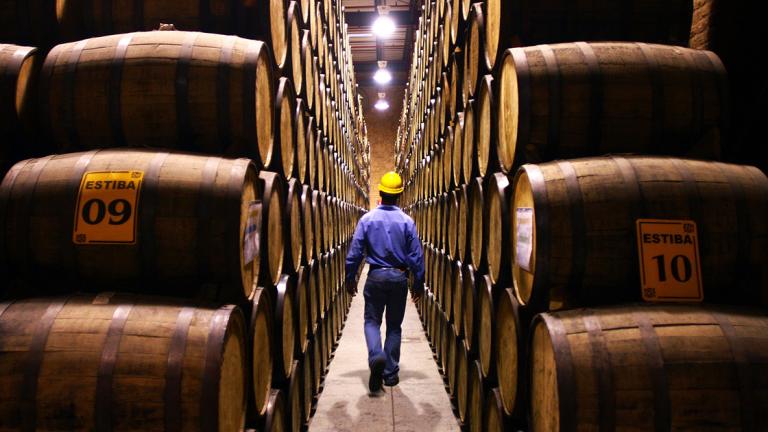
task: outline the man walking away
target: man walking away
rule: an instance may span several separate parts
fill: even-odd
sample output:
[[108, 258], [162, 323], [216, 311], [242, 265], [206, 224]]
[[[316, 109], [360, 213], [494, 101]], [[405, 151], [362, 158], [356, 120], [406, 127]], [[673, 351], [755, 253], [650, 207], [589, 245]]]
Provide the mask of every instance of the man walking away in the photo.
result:
[[[382, 381], [388, 386], [396, 386], [399, 381], [399, 365], [401, 338], [401, 326], [405, 311], [408, 287], [408, 271], [413, 272], [414, 278], [412, 297], [415, 302], [422, 297], [424, 289], [424, 271], [423, 254], [414, 221], [397, 207], [397, 201], [403, 190], [402, 180], [396, 172], [388, 172], [382, 178], [378, 187], [382, 200], [382, 204], [362, 217], [357, 225], [346, 261], [346, 288], [351, 295], [357, 291], [356, 273], [365, 253], [369, 271], [364, 290], [365, 307], [364, 312], [364, 330], [368, 351], [368, 360], [370, 372], [369, 389], [372, 394], [381, 390]], [[380, 327], [386, 309], [386, 339], [382, 350]]]

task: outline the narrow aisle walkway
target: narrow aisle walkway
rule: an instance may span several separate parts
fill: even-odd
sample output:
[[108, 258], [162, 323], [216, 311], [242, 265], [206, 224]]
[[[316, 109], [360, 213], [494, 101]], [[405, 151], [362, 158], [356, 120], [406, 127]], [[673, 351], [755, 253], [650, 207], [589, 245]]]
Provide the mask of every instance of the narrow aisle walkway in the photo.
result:
[[[309, 432], [342, 431], [401, 432], [460, 431], [459, 425], [451, 409], [451, 404], [414, 306], [409, 297], [403, 327], [399, 386], [385, 387], [386, 393], [373, 397], [368, 394], [368, 383], [367, 350], [363, 333], [363, 318], [364, 302], [362, 291], [367, 273], [367, 264], [361, 276], [358, 293], [353, 300], [347, 322], [324, 383], [324, 389], [317, 404], [317, 409], [309, 424]], [[383, 335], [385, 325], [381, 325]]]

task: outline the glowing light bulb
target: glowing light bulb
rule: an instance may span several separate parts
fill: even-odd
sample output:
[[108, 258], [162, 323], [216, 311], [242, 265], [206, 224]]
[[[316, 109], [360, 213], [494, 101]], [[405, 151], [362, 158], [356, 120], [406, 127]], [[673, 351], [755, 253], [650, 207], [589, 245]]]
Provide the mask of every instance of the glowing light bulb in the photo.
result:
[[393, 20], [386, 15], [382, 15], [377, 18], [372, 25], [372, 29], [373, 33], [379, 37], [386, 38], [390, 36], [394, 33], [395, 28], [395, 24]]
[[375, 81], [380, 84], [386, 84], [390, 82], [392, 78], [391, 74], [388, 70], [384, 68], [379, 68], [376, 72], [373, 77], [374, 81]]
[[377, 110], [382, 111], [387, 110], [390, 106], [388, 102], [384, 99], [379, 99], [374, 106]]

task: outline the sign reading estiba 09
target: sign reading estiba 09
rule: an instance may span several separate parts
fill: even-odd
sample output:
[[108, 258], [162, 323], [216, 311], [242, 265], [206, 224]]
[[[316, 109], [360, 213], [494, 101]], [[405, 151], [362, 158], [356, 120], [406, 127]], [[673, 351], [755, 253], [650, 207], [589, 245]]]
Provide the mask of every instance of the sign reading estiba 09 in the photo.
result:
[[638, 247], [643, 301], [703, 301], [703, 296], [696, 222], [687, 220], [637, 219]]
[[73, 238], [75, 244], [136, 244], [136, 214], [144, 172], [140, 171], [100, 171], [98, 172], [87, 172], [83, 175], [80, 186], [76, 205]]

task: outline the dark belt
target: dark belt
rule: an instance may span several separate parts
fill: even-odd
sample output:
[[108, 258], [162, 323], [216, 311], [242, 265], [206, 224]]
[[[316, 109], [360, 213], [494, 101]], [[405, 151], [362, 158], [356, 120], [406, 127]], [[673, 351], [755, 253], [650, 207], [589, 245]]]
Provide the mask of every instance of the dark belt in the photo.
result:
[[408, 268], [404, 267], [397, 267], [383, 266], [372, 264], [370, 264], [370, 271], [379, 270], [397, 270], [401, 272], [406, 272]]

